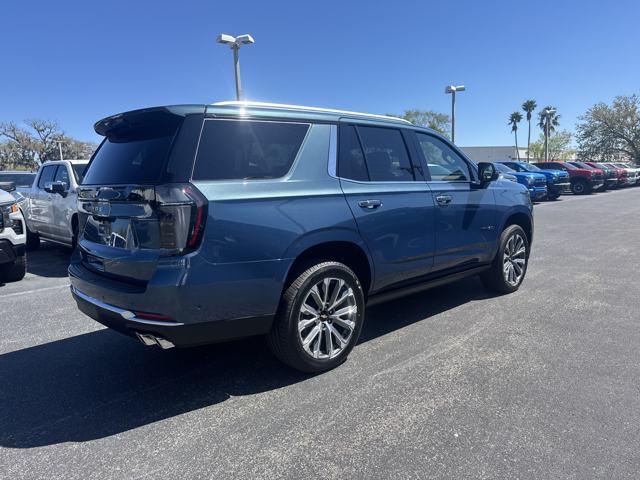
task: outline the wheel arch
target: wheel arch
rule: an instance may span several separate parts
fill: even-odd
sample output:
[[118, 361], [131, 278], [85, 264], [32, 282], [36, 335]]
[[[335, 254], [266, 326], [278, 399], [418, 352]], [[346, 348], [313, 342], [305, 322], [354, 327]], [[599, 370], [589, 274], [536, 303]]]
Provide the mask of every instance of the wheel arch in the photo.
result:
[[365, 296], [370, 291], [374, 277], [374, 268], [365, 245], [358, 237], [354, 238], [349, 236], [331, 240], [323, 235], [322, 240], [314, 242], [306, 241], [296, 249], [296, 254], [289, 257], [294, 259], [287, 271], [283, 287], [283, 291], [300, 273], [310, 266], [321, 261], [333, 260], [344, 264], [354, 271], [362, 285]]

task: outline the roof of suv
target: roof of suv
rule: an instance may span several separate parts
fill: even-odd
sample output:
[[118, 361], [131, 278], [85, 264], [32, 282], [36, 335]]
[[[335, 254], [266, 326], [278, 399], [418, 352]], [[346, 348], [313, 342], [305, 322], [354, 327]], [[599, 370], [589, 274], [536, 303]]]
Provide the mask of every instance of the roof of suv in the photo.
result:
[[330, 109], [318, 107], [283, 104], [261, 102], [239, 101], [224, 101], [211, 104], [207, 110], [213, 112], [211, 107], [221, 107], [226, 109], [241, 110], [245, 110], [274, 111], [280, 114], [285, 112], [315, 117], [324, 117], [328, 120], [337, 120], [345, 117], [406, 124], [413, 125], [409, 121], [396, 117], [334, 109]]

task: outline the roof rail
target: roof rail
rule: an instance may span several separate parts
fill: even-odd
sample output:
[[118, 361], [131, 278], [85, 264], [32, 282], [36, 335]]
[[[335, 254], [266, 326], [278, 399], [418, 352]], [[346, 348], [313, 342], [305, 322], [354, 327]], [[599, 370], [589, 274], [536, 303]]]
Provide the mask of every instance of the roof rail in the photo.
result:
[[212, 103], [215, 106], [227, 106], [250, 107], [277, 109], [289, 109], [322, 113], [328, 113], [350, 115], [365, 117], [369, 117], [377, 119], [391, 120], [411, 124], [409, 121], [401, 118], [390, 116], [357, 112], [334, 109], [306, 106], [262, 102], [244, 101], [224, 101]]

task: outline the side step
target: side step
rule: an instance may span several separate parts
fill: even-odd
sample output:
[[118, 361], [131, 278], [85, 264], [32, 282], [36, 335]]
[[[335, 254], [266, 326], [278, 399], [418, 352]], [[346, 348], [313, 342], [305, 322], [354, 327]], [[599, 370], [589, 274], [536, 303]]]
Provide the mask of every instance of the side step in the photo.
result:
[[142, 333], [136, 332], [136, 336], [141, 343], [146, 346], [152, 346], [157, 345], [164, 349], [169, 349], [175, 347], [173, 343], [161, 337], [158, 337], [152, 334], [146, 333]]

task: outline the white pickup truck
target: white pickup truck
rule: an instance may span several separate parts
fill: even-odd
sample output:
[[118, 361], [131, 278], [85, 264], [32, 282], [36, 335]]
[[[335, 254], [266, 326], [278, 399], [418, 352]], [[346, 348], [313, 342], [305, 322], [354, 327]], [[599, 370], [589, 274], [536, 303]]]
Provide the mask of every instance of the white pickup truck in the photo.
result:
[[30, 188], [17, 190], [25, 197], [19, 204], [27, 225], [27, 250], [33, 250], [39, 247], [40, 239], [51, 241], [73, 247], [76, 241], [78, 232], [77, 211], [77, 188], [81, 180], [89, 160], [63, 160], [46, 162], [40, 167], [33, 184]]

